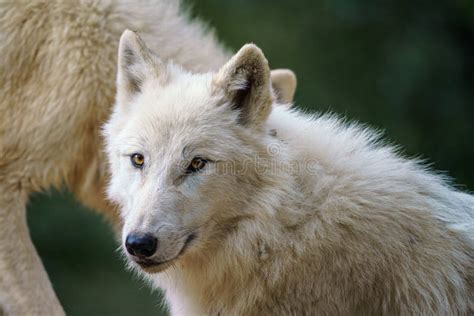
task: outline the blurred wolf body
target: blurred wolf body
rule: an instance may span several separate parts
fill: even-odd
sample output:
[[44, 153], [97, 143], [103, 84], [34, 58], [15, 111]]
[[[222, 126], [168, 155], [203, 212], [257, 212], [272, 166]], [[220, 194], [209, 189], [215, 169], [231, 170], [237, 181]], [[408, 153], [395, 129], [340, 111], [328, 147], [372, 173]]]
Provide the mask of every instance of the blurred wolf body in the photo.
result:
[[[40, 1], [31, 2], [9, 1], [0, 3], [0, 98], [0, 310], [12, 315], [60, 315], [64, 314], [30, 238], [26, 221], [26, 204], [30, 193], [53, 187], [65, 187], [72, 191], [80, 202], [103, 213], [118, 230], [121, 225], [114, 206], [107, 202], [104, 192], [107, 176], [100, 135], [100, 128], [111, 109], [115, 97], [116, 53], [120, 35], [126, 27], [139, 31], [162, 58], [173, 61], [191, 71], [207, 71], [217, 69], [230, 56], [210, 31], [199, 21], [191, 20], [178, 0], [144, 1]], [[292, 99], [296, 83], [294, 75], [290, 70], [279, 70], [272, 73], [276, 96], [287, 101]]]
[[116, 225], [120, 225], [113, 206], [108, 204], [103, 193], [106, 176], [99, 129], [114, 103], [117, 44], [120, 35], [125, 28], [139, 30], [163, 57], [174, 61], [193, 71], [203, 71], [214, 69], [223, 63], [228, 55], [215, 38], [199, 21], [192, 21], [181, 10], [178, 1], [127, 2], [123, 1], [36, 1], [28, 2], [10, 1], [0, 3], [0, 101], [0, 309], [9, 315], [64, 315], [30, 238], [26, 221], [25, 207], [30, 193], [48, 188], [65, 186], [74, 192], [79, 201], [92, 208], [101, 211]]
[[2, 189], [11, 188], [26, 193], [64, 184], [73, 190], [82, 202], [92, 207], [112, 211], [97, 192], [103, 192], [103, 182], [105, 178], [101, 176], [103, 160], [97, 144], [101, 142], [98, 131], [113, 104], [115, 91], [116, 53], [120, 35], [126, 27], [141, 31], [164, 59], [170, 59], [192, 71], [204, 71], [218, 68], [229, 56], [199, 21], [189, 21], [186, 15], [181, 14], [178, 1], [166, 1], [132, 2], [84, 1], [76, 2], [36, 1], [31, 3], [19, 2], [0, 3], [0, 41], [1, 117], [0, 126], [1, 136], [0, 177]]

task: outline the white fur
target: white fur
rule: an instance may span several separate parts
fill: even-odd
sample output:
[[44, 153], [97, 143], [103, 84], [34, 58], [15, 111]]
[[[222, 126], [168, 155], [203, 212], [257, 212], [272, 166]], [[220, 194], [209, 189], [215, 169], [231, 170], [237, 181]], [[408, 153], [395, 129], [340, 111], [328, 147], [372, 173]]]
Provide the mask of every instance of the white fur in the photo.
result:
[[[155, 61], [144, 64], [148, 69], [138, 92], [120, 91], [126, 77], [119, 78], [119, 92], [132, 101], [117, 102], [114, 113], [104, 128], [112, 177], [108, 191], [111, 199], [120, 205], [124, 222], [123, 237], [133, 232], [150, 233], [158, 237], [159, 245], [153, 261], [173, 260], [163, 267], [138, 269], [156, 286], [164, 289], [172, 314], [177, 315], [353, 314], [381, 314], [466, 315], [474, 311], [473, 285], [474, 243], [474, 197], [451, 187], [444, 178], [430, 171], [418, 162], [401, 157], [394, 148], [380, 143], [378, 133], [355, 124], [346, 123], [330, 115], [309, 115], [281, 106], [268, 107], [268, 64], [256, 46], [246, 46], [216, 73], [192, 74], [173, 64], [164, 65], [151, 53], [143, 58]], [[210, 161], [202, 172], [184, 176], [182, 168], [195, 156], [204, 157]], [[136, 152], [145, 155], [145, 164], [142, 170], [132, 167], [129, 157]], [[131, 47], [140, 55], [132, 33], [122, 36], [123, 47]], [[197, 236], [180, 256], [186, 238], [192, 231]], [[248, 95], [240, 99], [234, 92], [235, 86]], [[228, 165], [237, 168], [230, 173]]]
[[[122, 224], [115, 206], [105, 199], [105, 187], [108, 177], [99, 129], [110, 114], [115, 95], [116, 54], [119, 35], [127, 28], [138, 30], [151, 46], [165, 60], [171, 60], [192, 71], [217, 70], [231, 56], [200, 21], [190, 18], [177, 0], [139, 1], [62, 1], [36, 0], [32, 1], [0, 1], [0, 241], [0, 312], [15, 315], [60, 315], [64, 314], [30, 238], [26, 218], [26, 205], [29, 194], [52, 187], [69, 189], [80, 202], [102, 213], [119, 230]], [[295, 78], [291, 72], [278, 70], [275, 94], [287, 100], [292, 98], [295, 87]], [[145, 70], [138, 65], [131, 72], [139, 75]]]
[[228, 54], [202, 23], [191, 19], [175, 0], [152, 1], [60, 1], [37, 0], [33, 1], [0, 1], [0, 299], [0, 314], [17, 315], [65, 315], [55, 294], [30, 237], [26, 219], [26, 205], [29, 194], [53, 187], [62, 189], [65, 185], [84, 204], [105, 214], [118, 229], [121, 225], [116, 208], [105, 199], [105, 184], [108, 178], [99, 129], [111, 112], [115, 94], [116, 56], [118, 38], [126, 27], [140, 31], [154, 49], [165, 59], [172, 60], [194, 71], [206, 71], [220, 67], [228, 59]]

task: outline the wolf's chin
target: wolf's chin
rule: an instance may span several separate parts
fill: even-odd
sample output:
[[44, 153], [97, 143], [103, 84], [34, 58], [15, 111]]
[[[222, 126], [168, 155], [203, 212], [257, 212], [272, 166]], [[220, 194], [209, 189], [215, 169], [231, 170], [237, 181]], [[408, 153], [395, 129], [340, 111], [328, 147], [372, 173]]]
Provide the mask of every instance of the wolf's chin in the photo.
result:
[[164, 262], [151, 264], [152, 265], [145, 265], [141, 263], [137, 263], [140, 267], [142, 271], [149, 274], [153, 274], [157, 273], [162, 272], [171, 266], [173, 263], [177, 258], [176, 259], [172, 259]]

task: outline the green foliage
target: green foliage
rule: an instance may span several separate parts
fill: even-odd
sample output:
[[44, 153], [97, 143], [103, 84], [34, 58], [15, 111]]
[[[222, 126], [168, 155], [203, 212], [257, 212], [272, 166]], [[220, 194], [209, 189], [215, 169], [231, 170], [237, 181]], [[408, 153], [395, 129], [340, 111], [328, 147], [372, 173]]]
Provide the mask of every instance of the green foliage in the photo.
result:
[[[203, 18], [216, 28], [218, 37], [234, 50], [247, 42], [254, 42], [263, 49], [273, 68], [291, 68], [296, 72], [298, 79], [296, 104], [303, 109], [313, 111], [332, 111], [385, 130], [388, 139], [404, 147], [408, 155], [420, 155], [440, 170], [449, 170], [448, 174], [456, 179], [456, 183], [474, 189], [474, 169], [471, 165], [474, 160], [474, 54], [474, 7], [472, 1], [465, 0], [415, 1], [358, 1], [354, 0], [246, 1], [193, 0], [192, 5], [194, 14]], [[74, 203], [68, 194], [37, 195], [31, 201], [29, 212], [32, 235], [58, 294], [69, 315], [158, 315], [159, 301], [132, 273], [126, 272], [110, 228], [95, 215]]]

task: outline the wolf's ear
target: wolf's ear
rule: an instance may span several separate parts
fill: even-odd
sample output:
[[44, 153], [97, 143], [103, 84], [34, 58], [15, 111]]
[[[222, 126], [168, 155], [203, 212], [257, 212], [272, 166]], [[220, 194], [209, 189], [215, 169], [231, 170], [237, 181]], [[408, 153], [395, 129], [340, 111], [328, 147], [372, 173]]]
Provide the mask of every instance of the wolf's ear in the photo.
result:
[[146, 79], [151, 75], [160, 76], [165, 68], [162, 61], [151, 51], [147, 47], [144, 42], [138, 34], [129, 30], [125, 30], [120, 39], [118, 55], [117, 88], [117, 95], [119, 100], [126, 101], [135, 95], [140, 92]]
[[252, 44], [247, 44], [242, 47], [237, 54], [232, 57], [218, 72], [213, 79], [213, 88], [224, 95], [225, 101], [234, 109], [240, 111], [239, 116], [239, 122], [246, 126], [253, 126], [258, 128], [266, 119], [270, 113], [273, 100], [272, 96], [269, 65], [261, 50], [256, 46]]
[[288, 69], [276, 69], [271, 71], [271, 77], [272, 87], [274, 92], [276, 96], [276, 100], [280, 103], [290, 106], [292, 105], [293, 99], [295, 92], [297, 83], [296, 76], [292, 70]]

